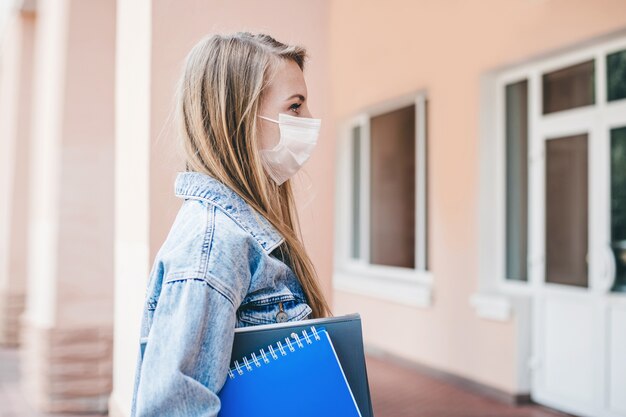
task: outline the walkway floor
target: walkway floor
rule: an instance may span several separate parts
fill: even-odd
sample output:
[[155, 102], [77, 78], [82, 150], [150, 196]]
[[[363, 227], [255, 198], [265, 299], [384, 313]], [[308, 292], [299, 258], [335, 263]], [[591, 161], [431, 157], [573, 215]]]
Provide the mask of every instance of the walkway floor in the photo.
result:
[[488, 398], [483, 397], [419, 373], [413, 370], [370, 356], [366, 360], [374, 413], [375, 417], [565, 417], [570, 415], [561, 413], [536, 405], [511, 406]]
[[[535, 405], [513, 407], [476, 395], [405, 368], [374, 357], [367, 357], [368, 373], [375, 417], [562, 417], [567, 416]], [[16, 349], [0, 348], [0, 417], [87, 417], [75, 414], [44, 414], [33, 411], [28, 405], [20, 391], [18, 377], [19, 373], [18, 353]]]

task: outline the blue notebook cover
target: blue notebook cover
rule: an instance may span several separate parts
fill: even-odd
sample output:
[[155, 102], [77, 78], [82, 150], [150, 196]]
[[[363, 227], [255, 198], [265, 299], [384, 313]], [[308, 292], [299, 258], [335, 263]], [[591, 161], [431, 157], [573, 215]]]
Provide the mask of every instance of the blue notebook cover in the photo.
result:
[[346, 417], [362, 417], [336, 354], [329, 335], [324, 327], [311, 326], [311, 331], [304, 330], [299, 334], [293, 332], [291, 336], [250, 354], [240, 360], [235, 360], [224, 385], [218, 394], [221, 401], [220, 417], [275, 417], [279, 415], [297, 415], [301, 417], [337, 416]]

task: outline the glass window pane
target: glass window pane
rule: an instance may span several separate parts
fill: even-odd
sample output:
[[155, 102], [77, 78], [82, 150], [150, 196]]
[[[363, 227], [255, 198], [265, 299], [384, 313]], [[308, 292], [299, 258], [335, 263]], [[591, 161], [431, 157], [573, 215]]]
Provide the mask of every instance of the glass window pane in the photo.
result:
[[608, 101], [612, 101], [626, 98], [626, 50], [624, 50], [608, 55], [606, 60], [607, 72], [607, 95]]
[[352, 186], [352, 229], [351, 256], [354, 258], [359, 258], [361, 253], [360, 248], [360, 238], [361, 234], [360, 227], [360, 204], [361, 168], [361, 126], [355, 126], [352, 130]]
[[543, 114], [555, 112], [593, 104], [595, 103], [595, 61], [591, 60], [586, 62], [548, 73], [543, 75]]
[[626, 292], [626, 127], [616, 128], [611, 130], [611, 237], [612, 247], [616, 262], [616, 278], [613, 290], [618, 291]]
[[546, 244], [546, 282], [586, 287], [588, 286], [587, 265], [588, 237], [588, 195], [587, 134], [547, 140], [546, 146]]
[[506, 139], [506, 275], [506, 279], [527, 281], [527, 239], [528, 219], [527, 210], [528, 188], [527, 184], [528, 156], [528, 113], [527, 80], [506, 86]]
[[411, 268], [415, 268], [415, 104], [404, 108], [371, 118], [370, 127], [371, 136], [370, 177], [370, 263], [375, 264]]
[[425, 155], [424, 160], [424, 170], [425, 182], [424, 199], [425, 197], [424, 212], [425, 221], [424, 226], [424, 239], [425, 243], [424, 252], [425, 252], [424, 256], [425, 262], [424, 269], [428, 271], [430, 263], [429, 259], [430, 255], [429, 247], [428, 243], [429, 239], [428, 235], [429, 231], [428, 225], [429, 221], [429, 214], [428, 210], [429, 198], [428, 183], [429, 179], [428, 164], [429, 157], [428, 156], [428, 136], [429, 138], [428, 129], [428, 106], [429, 102], [426, 98], [424, 102], [424, 151]]

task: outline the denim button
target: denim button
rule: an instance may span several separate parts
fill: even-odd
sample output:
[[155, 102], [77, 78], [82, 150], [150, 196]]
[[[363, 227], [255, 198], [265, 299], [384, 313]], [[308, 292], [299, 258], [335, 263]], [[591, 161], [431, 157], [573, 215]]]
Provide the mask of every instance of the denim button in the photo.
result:
[[279, 306], [280, 310], [276, 315], [276, 321], [279, 322], [283, 322], [287, 321], [288, 317], [287, 312], [286, 314], [283, 310], [283, 306], [282, 302], [279, 302]]

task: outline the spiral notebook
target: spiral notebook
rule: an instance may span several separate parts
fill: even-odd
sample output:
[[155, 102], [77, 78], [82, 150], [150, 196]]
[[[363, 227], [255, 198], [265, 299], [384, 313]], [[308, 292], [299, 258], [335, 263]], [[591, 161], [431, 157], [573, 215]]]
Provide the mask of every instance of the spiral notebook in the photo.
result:
[[327, 416], [362, 417], [328, 333], [324, 327], [311, 326], [307, 329], [301, 330], [300, 334], [293, 332], [287, 337], [238, 360], [234, 360], [225, 383], [218, 394], [221, 401], [220, 417], [267, 417], [279, 415], [296, 415], [300, 417]]
[[316, 326], [316, 328], [324, 328], [330, 336], [331, 341], [358, 407], [362, 417], [374, 417], [369, 386], [363, 339], [361, 318], [359, 313], [355, 312], [337, 316], [273, 323], [235, 328], [235, 337], [232, 349], [230, 363], [239, 360], [245, 356], [249, 356], [251, 352], [255, 352], [289, 336], [294, 332], [299, 334], [304, 330], [309, 330], [310, 326]]

